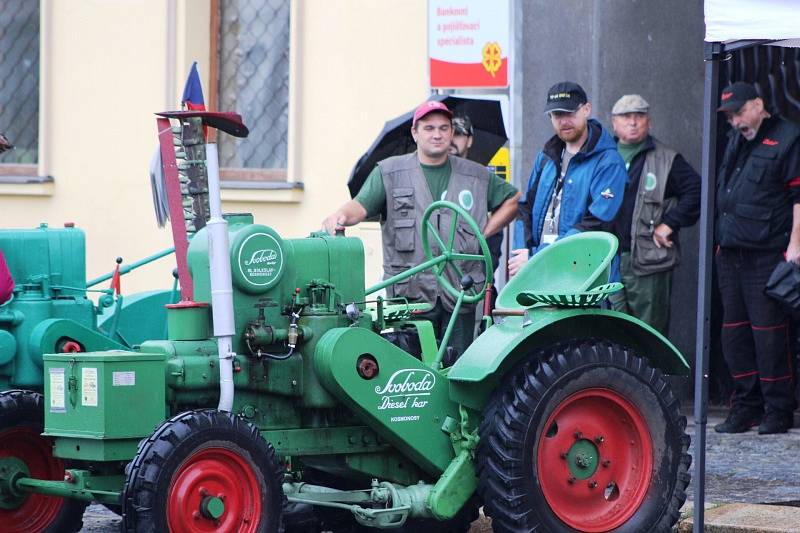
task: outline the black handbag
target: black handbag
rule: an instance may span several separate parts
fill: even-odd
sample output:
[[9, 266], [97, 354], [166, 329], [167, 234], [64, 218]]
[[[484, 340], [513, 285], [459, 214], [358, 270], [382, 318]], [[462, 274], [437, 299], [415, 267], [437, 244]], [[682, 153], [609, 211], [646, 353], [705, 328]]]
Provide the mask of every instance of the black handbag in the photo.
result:
[[800, 311], [800, 266], [792, 262], [781, 262], [775, 268], [770, 276], [765, 288], [765, 293], [769, 296], [775, 299], [792, 311]]

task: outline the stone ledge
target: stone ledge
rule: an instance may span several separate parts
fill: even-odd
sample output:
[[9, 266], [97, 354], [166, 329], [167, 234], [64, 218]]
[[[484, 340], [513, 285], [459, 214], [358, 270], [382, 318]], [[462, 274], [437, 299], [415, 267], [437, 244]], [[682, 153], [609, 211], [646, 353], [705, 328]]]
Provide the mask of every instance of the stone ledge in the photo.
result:
[[[734, 503], [721, 506], [705, 511], [704, 533], [800, 533], [800, 508], [776, 505], [763, 505], [740, 503]], [[693, 519], [689, 517], [679, 523], [678, 529], [679, 533], [692, 533]]]

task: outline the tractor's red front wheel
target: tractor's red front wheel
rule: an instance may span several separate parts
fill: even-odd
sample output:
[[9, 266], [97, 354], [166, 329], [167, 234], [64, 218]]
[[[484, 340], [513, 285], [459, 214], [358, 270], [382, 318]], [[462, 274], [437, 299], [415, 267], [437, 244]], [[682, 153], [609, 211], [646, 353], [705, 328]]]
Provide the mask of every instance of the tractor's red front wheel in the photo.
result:
[[[42, 436], [43, 428], [43, 402], [41, 394], [32, 392], [15, 390], [0, 392], [0, 459], [13, 459], [13, 467], [28, 477], [45, 480], [63, 480], [65, 468], [61, 460], [53, 456], [51, 439]], [[12, 493], [10, 489], [7, 493], [0, 491], [0, 526], [5, 533], [60, 532], [73, 532], [81, 529], [83, 514], [86, 504], [79, 501], [32, 493]]]
[[679, 403], [662, 374], [626, 348], [602, 341], [588, 340], [563, 344], [531, 354], [505, 380], [487, 405], [481, 425], [477, 462], [480, 492], [486, 514], [492, 517], [493, 530], [498, 533], [539, 530], [551, 532], [613, 532], [617, 533], [668, 532], [679, 517], [689, 480], [688, 469], [690, 462], [685, 418], [680, 415]]
[[135, 532], [169, 531], [173, 533], [205, 532], [230, 533], [268, 533], [280, 531], [282, 507], [285, 499], [282, 489], [282, 476], [275, 459], [274, 449], [263, 440], [256, 427], [237, 416], [214, 410], [201, 410], [182, 413], [163, 423], [148, 440], [141, 445], [135, 458], [126, 470], [126, 481], [122, 499], [124, 531]]

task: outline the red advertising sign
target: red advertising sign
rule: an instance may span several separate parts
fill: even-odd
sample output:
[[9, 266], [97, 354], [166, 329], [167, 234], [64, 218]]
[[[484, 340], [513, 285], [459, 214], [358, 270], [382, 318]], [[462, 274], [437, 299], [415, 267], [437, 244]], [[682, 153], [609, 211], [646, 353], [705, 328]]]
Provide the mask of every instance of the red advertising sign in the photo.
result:
[[508, 87], [508, 58], [510, 35], [509, 0], [429, 0], [428, 5], [428, 47], [431, 88], [455, 88]]

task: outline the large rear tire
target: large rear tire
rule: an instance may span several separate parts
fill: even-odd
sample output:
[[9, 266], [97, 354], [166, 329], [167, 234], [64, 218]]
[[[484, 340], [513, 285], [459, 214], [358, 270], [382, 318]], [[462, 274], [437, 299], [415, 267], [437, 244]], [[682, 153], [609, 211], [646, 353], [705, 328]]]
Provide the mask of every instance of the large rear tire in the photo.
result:
[[613, 532], [623, 533], [668, 532], [678, 519], [689, 480], [689, 437], [685, 434], [686, 421], [679, 411], [679, 403], [660, 371], [650, 368], [643, 359], [619, 345], [594, 340], [558, 345], [531, 355], [500, 386], [486, 408], [480, 431], [478, 454], [479, 492], [485, 504], [484, 512], [491, 517], [494, 532], [518, 532], [539, 530], [551, 532]]
[[[44, 429], [44, 402], [41, 394], [28, 391], [12, 390], [0, 392], [0, 457], [15, 457], [24, 463], [32, 478], [63, 481], [65, 468], [64, 463], [52, 454], [53, 440], [42, 436]], [[32, 493], [21, 498], [0, 494], [0, 527], [4, 533], [25, 533], [38, 532], [69, 533], [82, 529], [82, 518], [87, 503], [80, 501]]]
[[123, 530], [128, 532], [153, 533], [169, 531], [176, 533], [205, 532], [273, 533], [281, 530], [281, 513], [285, 498], [282, 489], [282, 474], [275, 458], [275, 451], [260, 435], [256, 427], [237, 416], [210, 409], [182, 413], [163, 423], [150, 438], [140, 444], [139, 451], [128, 469], [123, 496]]

